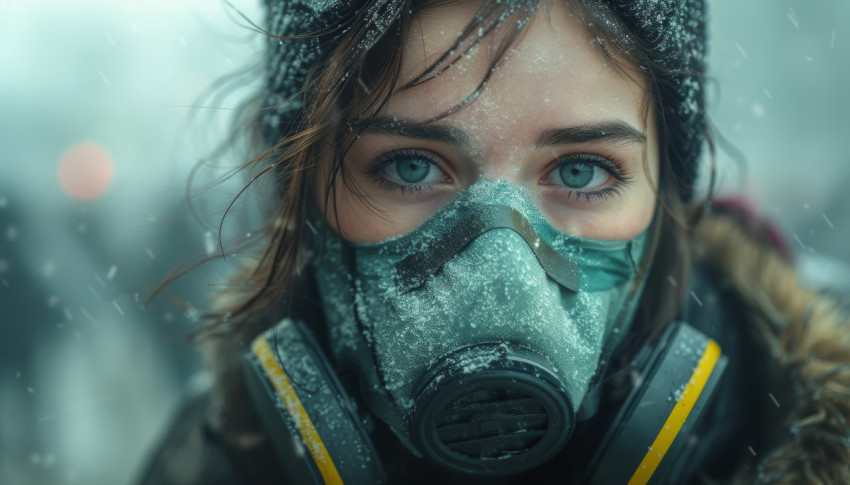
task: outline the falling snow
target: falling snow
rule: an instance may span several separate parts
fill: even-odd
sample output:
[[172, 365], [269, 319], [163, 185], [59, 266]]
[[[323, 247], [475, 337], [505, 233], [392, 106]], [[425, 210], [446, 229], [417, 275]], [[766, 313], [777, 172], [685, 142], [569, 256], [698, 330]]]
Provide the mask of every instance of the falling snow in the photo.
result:
[[103, 82], [106, 86], [111, 86], [111, 82], [105, 74], [100, 70], [97, 71], [97, 72]]
[[699, 297], [692, 291], [690, 293], [691, 296], [700, 307], [704, 305], [703, 304]]
[[789, 7], [787, 16], [795, 28], [800, 29], [799, 20], [796, 13], [794, 9]]
[[[101, 356], [97, 353], [104, 342], [110, 342], [116, 349], [120, 349], [118, 338], [131, 339], [133, 352], [143, 354], [146, 350], [146, 333], [137, 333], [141, 328], [145, 332], [151, 331], [152, 325], [127, 325], [137, 309], [134, 305], [127, 306], [129, 293], [118, 293], [125, 288], [121, 285], [138, 283], [136, 278], [146, 270], [163, 269], [179, 251], [168, 246], [146, 241], [135, 241], [128, 245], [132, 257], [120, 256], [104, 251], [95, 238], [100, 238], [105, 233], [103, 222], [93, 217], [85, 222], [80, 222], [72, 216], [60, 221], [61, 214], [55, 219], [65, 224], [56, 224], [74, 233], [69, 237], [50, 241], [51, 236], [38, 236], [31, 239], [35, 242], [39, 240], [59, 246], [60, 250], [42, 250], [40, 241], [37, 252], [27, 247], [32, 236], [31, 226], [22, 219], [5, 220], [0, 228], [0, 245], [6, 244], [11, 252], [0, 253], [0, 295], [19, 295], [18, 291], [32, 295], [33, 311], [49, 312], [43, 319], [43, 325], [30, 324], [26, 327], [45, 332], [44, 339], [34, 344], [27, 342], [28, 334], [21, 334], [21, 347], [27, 350], [37, 345], [40, 355], [46, 356], [40, 364], [49, 369], [52, 375], [63, 376], [62, 372], [74, 372], [83, 384], [90, 383], [84, 379], [96, 379], [95, 383], [114, 384], [98, 373], [86, 374], [79, 371], [75, 359], [96, 363]], [[797, 91], [790, 91], [782, 79], [753, 76], [741, 103], [738, 118], [749, 124], [738, 126], [748, 138], [734, 137], [730, 141], [747, 151], [755, 144], [770, 145], [781, 152], [786, 146], [782, 132], [772, 129], [767, 143], [753, 131], [759, 126], [767, 128], [772, 118], [785, 118], [781, 115], [783, 107], [792, 102], [805, 105], [811, 90], [804, 87], [804, 97]], [[806, 196], [812, 202], [803, 206], [813, 220], [812, 228], [807, 227], [799, 229], [793, 236], [794, 242], [806, 252], [812, 252], [801, 237], [811, 244], [816, 246], [820, 237], [840, 238], [847, 226], [843, 206], [828, 206], [816, 195], [807, 192]], [[94, 28], [90, 34], [106, 53], [118, 53], [132, 48], [130, 41], [153, 43], [150, 34], [156, 31], [151, 17], [137, 16], [125, 16], [118, 22], [105, 27]], [[845, 39], [831, 25], [817, 26], [817, 34], [806, 51], [786, 50], [793, 54], [793, 63], [802, 69], [811, 70], [812, 76], [824, 83], [829, 80], [824, 70], [829, 64], [836, 64], [833, 57], [839, 53]], [[21, 450], [21, 459], [28, 468], [54, 467], [62, 472], [62, 479], [70, 483], [84, 483], [84, 474], [63, 467], [70, 457], [66, 452], [62, 452], [55, 446], [28, 445]], [[126, 84], [128, 66], [118, 66], [99, 60], [102, 64], [85, 64], [85, 73], [79, 74], [79, 78], [102, 91], [118, 92], [121, 85]], [[774, 22], [788, 38], [801, 45], [807, 30], [815, 28], [808, 7], [800, 12], [803, 16], [802, 23], [794, 9], [782, 6], [773, 14]], [[51, 385], [41, 382], [33, 368], [26, 367], [23, 372], [8, 373], [10, 381], [15, 385], [15, 392], [38, 404], [46, 403], [51, 395]], [[765, 60], [756, 55], [764, 50], [752, 39], [735, 35], [720, 45], [726, 49], [724, 55], [737, 60], [741, 70]], [[89, 417], [52, 411], [48, 414], [29, 415], [28, 423], [39, 425], [38, 432], [42, 434], [44, 428], [56, 431], [57, 435], [70, 424], [98, 423], [103, 414], [95, 412], [95, 421], [88, 421]], [[5, 197], [0, 197], [0, 214], [6, 216], [23, 207], [36, 207], [37, 194], [33, 194], [32, 201], [21, 199], [6, 186], [0, 186]], [[193, 34], [177, 37], [181, 30], [171, 30], [167, 40], [168, 44], [175, 47], [174, 51], [196, 52], [205, 43], [201, 40], [193, 40], [191, 49], [183, 49], [179, 46], [189, 47], [186, 39], [197, 39]], [[173, 323], [182, 314], [157, 309], [148, 314], [149, 322], [159, 324], [163, 321], [172, 325], [164, 325], [171, 329], [175, 327]], [[309, 65], [314, 52], [310, 49], [308, 41], [308, 47], [300, 50], [295, 49], [299, 57], [286, 60], [294, 67]], [[807, 160], [806, 167], [823, 178], [823, 173], [829, 173], [831, 179], [840, 180], [839, 173], [828, 172], [815, 166], [821, 153], [817, 151], [812, 154], [810, 166]], [[792, 199], [789, 191], [779, 191], [782, 195], [780, 200], [794, 200], [780, 209], [800, 211], [800, 198]], [[218, 246], [210, 233], [204, 235], [204, 251], [209, 255], [215, 254]], [[87, 429], [102, 435], [93, 435], [92, 442], [113, 442], [107, 439], [99, 439], [112, 431], [90, 425]], [[87, 456], [103, 456], [102, 450], [98, 453], [93, 453], [84, 440], [66, 440], [74, 443]], [[83, 241], [91, 247], [91, 253], [71, 251], [75, 240]], [[271, 39], [269, 41], [284, 50], [288, 49], [297, 42]], [[184, 316], [191, 321], [197, 321], [200, 311], [190, 306]], [[730, 82], [722, 82], [721, 86], [731, 99], [738, 95], [735, 87], [729, 89]], [[752, 173], [759, 174], [759, 163], [766, 163], [758, 156], [749, 162], [755, 169]], [[779, 407], [780, 403], [773, 394], [768, 394], [767, 405]], [[300, 97], [286, 105], [286, 109], [296, 110], [300, 108]], [[43, 153], [36, 153], [38, 147], [31, 144], [23, 152], [33, 151], [33, 157], [43, 157]], [[671, 275], [666, 281], [673, 287], [687, 284], [687, 282], [677, 282]], [[121, 208], [108, 208], [113, 212], [129, 218], [134, 215], [123, 212]], [[121, 333], [110, 333], [110, 327], [117, 327], [114, 322], [122, 322]], [[486, 364], [485, 360], [467, 363], [470, 369]], [[682, 89], [697, 90], [702, 88], [686, 82]], [[131, 113], [132, 103], [115, 103]], [[159, 260], [150, 248], [145, 249], [145, 244], [151, 244], [160, 254]], [[14, 433], [4, 423], [4, 435], [13, 437]], [[121, 423], [115, 430], [132, 429], [132, 425]], [[214, 58], [216, 66], [223, 65], [219, 51]], [[351, 329], [340, 326], [332, 331], [342, 334]], [[696, 109], [692, 99], [683, 101], [689, 109]], [[56, 341], [74, 345], [69, 348], [56, 347]], [[34, 274], [34, 281], [28, 281], [21, 276], [26, 273]], [[234, 65], [238, 65], [243, 57], [233, 53]], [[308, 221], [307, 226], [311, 234], [317, 234], [316, 228]], [[114, 449], [116, 463], [122, 463], [119, 450]], [[55, 103], [55, 99], [43, 94], [45, 103]], [[826, 141], [818, 140], [818, 145], [823, 144], [825, 152], [830, 153]], [[689, 297], [698, 304], [702, 302], [693, 292]], [[747, 446], [748, 451], [738, 450], [757, 456], [752, 446]], [[470, 327], [480, 332], [480, 325], [470, 321]], [[15, 14], [14, 7], [3, 11], [4, 15]], [[144, 300], [144, 295], [133, 294], [134, 301]], [[284, 76], [277, 80], [283, 85], [290, 81]], [[146, 221], [154, 223], [160, 219], [152, 215]], [[81, 355], [69, 353], [80, 349], [87, 353]], [[764, 84], [769, 84], [776, 97], [767, 88], [761, 89]], [[721, 130], [732, 127], [730, 123], [719, 126]], [[633, 2], [659, 5], [665, 2]], [[25, 365], [23, 359], [15, 362], [15, 366]], [[76, 73], [68, 72], [67, 79], [73, 79]], [[775, 160], [771, 157], [764, 157], [773, 166]], [[749, 122], [748, 115], [762, 121]], [[755, 190], [772, 190], [768, 187], [759, 186]], [[805, 118], [800, 107], [800, 125]], [[115, 352], [107, 354], [114, 363]], [[511, 298], [520, 298], [519, 294], [511, 292]], [[54, 360], [56, 355], [64, 358], [58, 363]], [[88, 327], [98, 325], [99, 320], [103, 325], [97, 329]], [[5, 388], [0, 391], [5, 396], [10, 396]], [[710, 296], [700, 293], [707, 303]], [[161, 64], [168, 67], [170, 61], [166, 59]], [[714, 5], [713, 9], [732, 8]], [[143, 406], [149, 402], [140, 400], [138, 405]], [[320, 2], [327, 8], [332, 2]], [[648, 15], [645, 21], [652, 23], [652, 17]], [[810, 139], [801, 132], [800, 139]], [[123, 483], [116, 478], [109, 483]], [[221, 320], [226, 322], [230, 319], [229, 314]], [[126, 316], [128, 320], [119, 320], [118, 316]], [[156, 53], [155, 56], [164, 56], [169, 53]], [[25, 428], [34, 437], [37, 433]], [[143, 30], [130, 20], [144, 26]], [[93, 264], [84, 266], [90, 258]], [[16, 326], [16, 330], [23, 330], [24, 326]], [[760, 450], [765, 456], [770, 450]], [[81, 264], [84, 270], [75, 271]], [[69, 47], [73, 39], [67, 37]], [[755, 183], [766, 183], [757, 178]], [[531, 324], [524, 324], [526, 328], [532, 328]], [[797, 155], [789, 150], [789, 156]], [[53, 334], [54, 342], [47, 334]], [[51, 353], [58, 348], [63, 351]], [[45, 50], [45, 59], [50, 59]], [[270, 71], [269, 76], [278, 76]], [[494, 294], [486, 297], [493, 300]], [[59, 53], [63, 49], [52, 49]], [[6, 6], [0, 1], [0, 8]], [[15, 251], [29, 251], [23, 254]], [[146, 420], [144, 426], [151, 426]], [[680, 26], [673, 24], [674, 30]], [[737, 44], [733, 39], [741, 39]], [[69, 355], [74, 358], [64, 360]], [[826, 49], [835, 49], [834, 53]], [[836, 96], [836, 102], [842, 98]], [[9, 300], [3, 300], [4, 306]], [[107, 77], [107, 72], [114, 79]], [[14, 142], [9, 145], [14, 149]], [[96, 214], [96, 209], [89, 214]], [[57, 394], [61, 388], [56, 387]], [[306, 452], [302, 446], [301, 453]], [[776, 52], [787, 52], [783, 49]], [[289, 88], [295, 85], [290, 82]], [[45, 140], [49, 137], [45, 132]], [[82, 392], [76, 388], [74, 392]], [[223, 61], [229, 63], [230, 59]]]
[[827, 216], [826, 214], [821, 214], [824, 220], [829, 227], [831, 229], [835, 229], [835, 226]]
[[204, 246], [205, 252], [207, 256], [211, 256], [215, 253], [216, 247], [212, 232], [206, 231], [204, 237]]
[[56, 266], [52, 261], [48, 261], [43, 264], [42, 269], [42, 274], [46, 277], [48, 277], [53, 276], [56, 271]]
[[770, 398], [773, 402], [778, 409], [780, 406], [779, 402], [776, 399], [773, 395], [772, 393], [768, 393], [768, 394]]

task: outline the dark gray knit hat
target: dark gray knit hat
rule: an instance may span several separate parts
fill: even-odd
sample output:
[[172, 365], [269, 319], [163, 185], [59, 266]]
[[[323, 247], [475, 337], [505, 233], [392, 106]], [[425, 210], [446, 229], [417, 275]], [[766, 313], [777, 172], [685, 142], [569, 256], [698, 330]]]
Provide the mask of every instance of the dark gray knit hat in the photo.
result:
[[[683, 199], [690, 200], [696, 176], [698, 160], [705, 140], [704, 81], [706, 43], [705, 0], [581, 0], [589, 7], [607, 5], [621, 20], [630, 33], [630, 38], [641, 46], [656, 66], [660, 66], [663, 72], [653, 72], [665, 110], [662, 114], [672, 162], [673, 170], [680, 184]], [[303, 110], [304, 95], [311, 96], [310, 88], [304, 85], [308, 72], [330, 52], [353, 22], [366, 22], [366, 38], [351, 55], [355, 56], [372, 47], [389, 29], [400, 12], [408, 4], [407, 0], [266, 0], [269, 33], [279, 37], [306, 36], [302, 38], [281, 40], [270, 36], [267, 55], [267, 89], [265, 122], [271, 140], [275, 141], [297, 129]]]

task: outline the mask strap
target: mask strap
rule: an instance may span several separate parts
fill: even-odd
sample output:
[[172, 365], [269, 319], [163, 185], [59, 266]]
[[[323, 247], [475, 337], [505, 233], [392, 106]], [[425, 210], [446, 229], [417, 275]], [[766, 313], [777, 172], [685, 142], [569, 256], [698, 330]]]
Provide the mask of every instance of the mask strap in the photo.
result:
[[[606, 373], [610, 357], [615, 349], [624, 338], [627, 332], [624, 326], [629, 318], [633, 318], [635, 308], [634, 301], [640, 295], [660, 241], [662, 226], [660, 212], [660, 208], [657, 204], [650, 228], [648, 240], [641, 257], [640, 265], [636, 270], [636, 275], [628, 294], [612, 326], [607, 329], [604, 339], [605, 344], [600, 355], [600, 364], [589, 386], [589, 390], [578, 416], [579, 420], [586, 420], [593, 416], [597, 409], [600, 396], [602, 378]], [[614, 329], [618, 329], [618, 338], [612, 338], [611, 334]], [[629, 244], [629, 258], [634, 261], [631, 254], [632, 246], [633, 245]]]
[[[634, 301], [640, 294], [653, 261], [660, 241], [662, 224], [660, 213], [660, 208], [657, 204], [651, 225], [649, 237], [640, 259], [640, 263], [639, 267], [635, 268], [636, 274], [626, 299], [611, 329], [618, 328], [620, 332], [624, 334], [622, 327], [633, 314], [633, 305]], [[616, 345], [609, 340], [609, 345], [610, 349], [606, 348], [605, 350], [611, 352]], [[631, 253], [632, 248], [630, 246], [629, 251], [629, 256], [634, 265], [634, 259]], [[618, 344], [623, 337], [617, 340]]]
[[459, 222], [455, 228], [433, 243], [427, 251], [420, 251], [405, 258], [395, 265], [399, 285], [404, 293], [411, 291], [423, 285], [429, 277], [437, 272], [449, 261], [462, 251], [474, 240], [486, 232], [497, 229], [509, 229], [521, 236], [529, 246], [547, 275], [563, 287], [573, 292], [578, 292], [578, 272], [576, 263], [558, 253], [542, 240], [526, 218], [516, 209], [506, 206], [491, 206], [486, 210], [469, 216]]

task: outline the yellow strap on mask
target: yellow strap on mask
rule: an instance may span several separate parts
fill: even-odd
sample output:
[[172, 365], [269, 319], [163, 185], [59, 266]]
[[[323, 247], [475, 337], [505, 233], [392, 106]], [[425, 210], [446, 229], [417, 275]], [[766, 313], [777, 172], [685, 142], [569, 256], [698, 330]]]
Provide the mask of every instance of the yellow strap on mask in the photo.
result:
[[266, 375], [276, 391], [279, 398], [292, 418], [308, 449], [323, 479], [325, 484], [342, 485], [343, 482], [324, 444], [316, 430], [314, 425], [298, 397], [291, 383], [275, 357], [271, 348], [265, 338], [256, 338], [252, 345], [252, 350], [262, 366]]
[[721, 353], [719, 346], [714, 340], [710, 340], [679, 400], [676, 404], [638, 467], [629, 481], [629, 485], [642, 485], [647, 484], [684, 424], [703, 390]]

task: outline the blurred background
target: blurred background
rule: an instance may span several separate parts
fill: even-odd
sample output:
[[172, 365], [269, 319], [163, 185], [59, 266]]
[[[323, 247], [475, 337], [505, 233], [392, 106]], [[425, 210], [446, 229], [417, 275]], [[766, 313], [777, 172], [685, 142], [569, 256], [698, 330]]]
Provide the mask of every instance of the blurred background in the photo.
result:
[[[201, 191], [220, 171], [198, 170], [191, 207], [185, 189], [191, 170], [224, 140], [240, 102], [257, 88], [258, 78], [250, 78], [219, 96], [202, 96], [214, 81], [257, 63], [264, 42], [223, 2], [203, 0], [52, 1], [44, 0], [0, 0], [0, 484], [128, 484], [183, 397], [210, 384], [196, 352], [184, 337], [194, 326], [199, 308], [220, 283], [225, 264], [213, 264], [178, 281], [143, 311], [148, 292], [179, 262], [199, 250], [201, 255], [215, 253], [219, 217], [239, 179]], [[710, 114], [722, 138], [718, 160], [721, 193], [743, 195], [755, 201], [760, 212], [786, 230], [806, 281], [850, 295], [850, 136], [850, 97], [845, 90], [850, 83], [850, 3], [841, 0], [805, 1], [754, 0], [749, 2], [711, 2]], [[260, 24], [263, 18], [259, 0], [233, 0], [235, 7]], [[92, 174], [84, 184], [74, 177], [81, 171]], [[223, 161], [238, 164], [238, 153]]]

